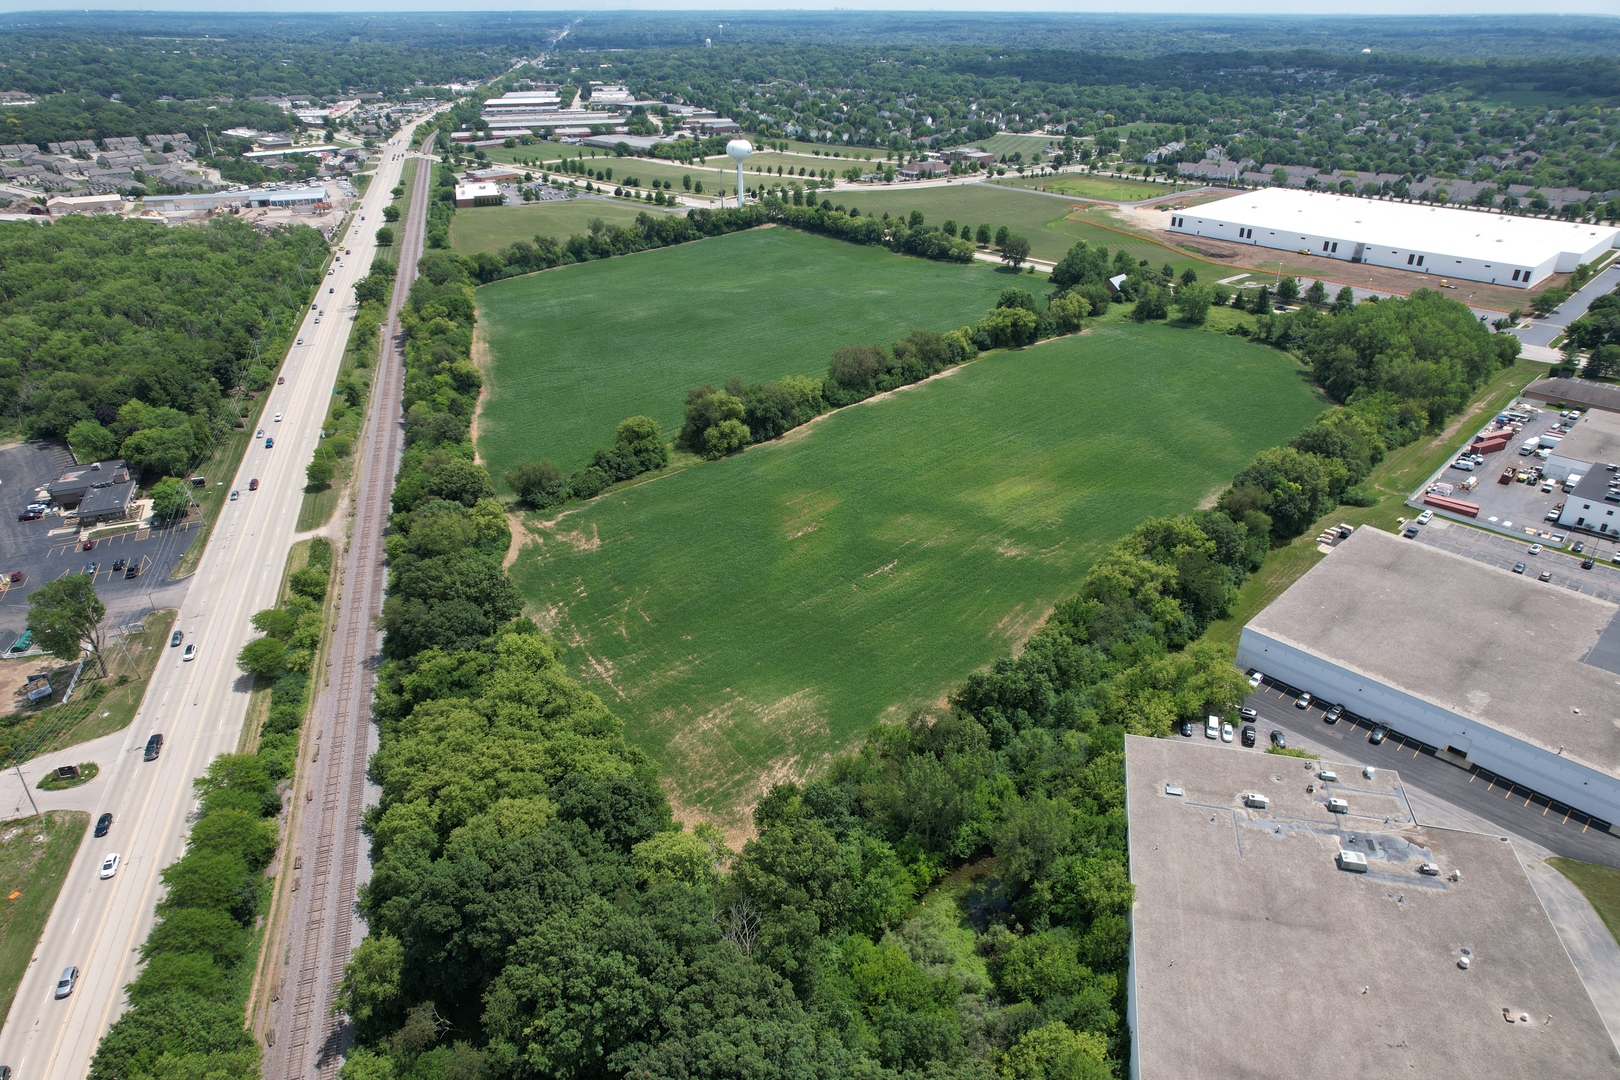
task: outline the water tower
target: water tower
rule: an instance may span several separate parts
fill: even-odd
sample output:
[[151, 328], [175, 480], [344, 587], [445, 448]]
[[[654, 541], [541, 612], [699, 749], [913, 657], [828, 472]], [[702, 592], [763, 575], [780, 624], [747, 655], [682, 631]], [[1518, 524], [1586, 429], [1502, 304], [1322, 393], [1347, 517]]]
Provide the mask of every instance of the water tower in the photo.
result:
[[743, 161], [752, 154], [754, 149], [748, 141], [743, 139], [735, 139], [728, 142], [725, 153], [736, 163], [737, 179], [737, 204], [739, 208], [743, 206]]

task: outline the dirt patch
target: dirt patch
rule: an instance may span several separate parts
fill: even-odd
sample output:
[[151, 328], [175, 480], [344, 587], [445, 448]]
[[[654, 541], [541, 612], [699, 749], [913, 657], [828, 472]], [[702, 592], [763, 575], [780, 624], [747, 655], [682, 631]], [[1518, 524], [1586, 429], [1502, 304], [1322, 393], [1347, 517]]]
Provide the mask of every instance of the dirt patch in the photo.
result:
[[471, 347], [470, 358], [482, 376], [480, 392], [474, 407], [469, 428], [469, 437], [475, 452], [475, 461], [484, 464], [477, 451], [482, 411], [488, 399], [490, 388], [491, 357], [487, 339], [482, 328], [482, 319], [475, 323], [473, 341]]
[[508, 548], [502, 560], [503, 569], [510, 570], [520, 556], [522, 548], [535, 541], [523, 526], [523, 519], [521, 513], [509, 513], [507, 517], [510, 537]]
[[552, 528], [550, 531], [555, 538], [570, 545], [575, 551], [580, 553], [596, 551], [601, 547], [601, 543], [597, 523], [590, 523], [589, 536], [583, 529], [570, 532], [566, 532], [559, 528]]

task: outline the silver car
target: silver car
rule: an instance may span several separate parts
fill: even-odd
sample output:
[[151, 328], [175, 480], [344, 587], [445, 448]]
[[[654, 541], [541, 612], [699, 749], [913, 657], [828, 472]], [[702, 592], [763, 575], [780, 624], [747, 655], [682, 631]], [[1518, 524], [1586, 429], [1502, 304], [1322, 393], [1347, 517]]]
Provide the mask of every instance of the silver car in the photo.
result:
[[61, 999], [71, 995], [75, 987], [79, 972], [76, 966], [69, 966], [64, 969], [56, 986], [54, 995], [56, 999]]

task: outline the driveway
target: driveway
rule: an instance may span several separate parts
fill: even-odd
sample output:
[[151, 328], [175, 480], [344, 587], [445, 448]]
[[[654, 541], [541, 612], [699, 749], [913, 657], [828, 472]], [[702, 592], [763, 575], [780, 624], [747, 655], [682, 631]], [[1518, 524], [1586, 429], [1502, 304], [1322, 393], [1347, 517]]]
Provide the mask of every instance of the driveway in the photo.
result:
[[1527, 346], [1550, 347], [1551, 343], [1570, 323], [1584, 314], [1592, 302], [1598, 298], [1620, 287], [1620, 261], [1600, 273], [1550, 315], [1543, 319], [1531, 319], [1527, 324], [1512, 331]]

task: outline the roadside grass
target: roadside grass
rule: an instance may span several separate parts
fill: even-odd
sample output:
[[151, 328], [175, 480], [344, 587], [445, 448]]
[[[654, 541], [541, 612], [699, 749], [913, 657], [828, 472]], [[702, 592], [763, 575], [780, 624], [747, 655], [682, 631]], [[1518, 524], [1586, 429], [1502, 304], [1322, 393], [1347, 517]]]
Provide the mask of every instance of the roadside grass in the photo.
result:
[[16, 760], [25, 761], [45, 753], [86, 742], [125, 728], [134, 719], [153, 669], [166, 650], [168, 637], [178, 612], [167, 608], [143, 619], [144, 631], [108, 645], [104, 652], [109, 674], [104, 679], [82, 675], [71, 702], [13, 713], [0, 719], [0, 762], [9, 761], [15, 753]]
[[1545, 861], [1559, 871], [1575, 885], [1592, 905], [1616, 941], [1620, 943], [1620, 869], [1554, 856]]
[[512, 570], [527, 607], [564, 645], [576, 674], [625, 720], [627, 738], [657, 761], [679, 807], [731, 824], [775, 780], [812, 774], [879, 721], [939, 707], [951, 686], [1021, 643], [1107, 546], [1147, 516], [1191, 511], [1259, 450], [1288, 439], [1324, 407], [1299, 365], [1281, 353], [1237, 339], [1161, 326], [1111, 323], [1019, 351], [992, 354], [935, 379], [829, 415], [783, 440], [612, 492], [548, 521], [530, 518], [532, 538]]
[[[251, 690], [237, 749], [238, 753], [253, 753], [258, 744], [259, 734], [268, 713], [274, 680], [255, 678]], [[308, 565], [312, 548], [318, 542], [330, 543], [321, 538], [311, 538], [293, 543], [289, 549], [276, 598], [276, 607], [285, 602], [289, 595], [288, 583], [291, 575]]]
[[1054, 176], [1032, 177], [1018, 177], [1012, 174], [990, 181], [998, 186], [1040, 189], [1078, 198], [1103, 200], [1114, 202], [1133, 202], [1165, 196], [1190, 189], [1198, 185], [1137, 180], [1101, 175], [1062, 173]]
[[[415, 179], [420, 159], [412, 155], [403, 160], [400, 183], [405, 189], [402, 195], [392, 200], [392, 204], [401, 210], [402, 218], [410, 203], [414, 188]], [[398, 264], [399, 242], [389, 247], [378, 247], [374, 249], [374, 261], [382, 261], [394, 266]], [[402, 223], [396, 223], [395, 230], [398, 236], [403, 230], [398, 226]]]
[[45, 791], [54, 791], [71, 789], [87, 783], [99, 776], [99, 764], [92, 761], [79, 763], [78, 768], [78, 775], [68, 779], [60, 779], [55, 771], [46, 774], [36, 784], [37, 789]]
[[[360, 394], [361, 405], [350, 405], [344, 395], [332, 393], [322, 427], [323, 436], [316, 447], [316, 456], [330, 461], [335, 469], [330, 481], [321, 486], [305, 485], [296, 524], [296, 531], [305, 532], [323, 527], [331, 520], [347, 489], [360, 449], [360, 442], [371, 385], [371, 373], [378, 359], [380, 344], [380, 321], [387, 313], [375, 313], [375, 305], [363, 309], [353, 324], [334, 384], [337, 388], [353, 384]], [[346, 443], [348, 451], [340, 453], [334, 450], [341, 443]]]
[[1328, 526], [1342, 522], [1359, 528], [1365, 526], [1395, 531], [1400, 518], [1416, 514], [1404, 504], [1407, 497], [1456, 451], [1466, 432], [1474, 430], [1513, 399], [1531, 381], [1545, 372], [1545, 366], [1522, 360], [1498, 373], [1477, 393], [1469, 406], [1449, 423], [1442, 433], [1421, 439], [1389, 454], [1372, 472], [1365, 485], [1380, 495], [1374, 507], [1341, 507], [1326, 514], [1290, 544], [1272, 551], [1259, 571], [1251, 575], [1240, 589], [1238, 599], [1230, 616], [1211, 625], [1204, 636], [1234, 651], [1244, 625], [1324, 557], [1314, 539]]
[[822, 377], [835, 348], [848, 344], [893, 342], [914, 328], [947, 331], [979, 320], [1008, 285], [1032, 286], [988, 266], [935, 263], [782, 228], [764, 228], [492, 283], [477, 290], [479, 338], [474, 355], [485, 369], [487, 395], [478, 420], [480, 454], [500, 486], [503, 471], [521, 461], [547, 458], [569, 471], [586, 464], [594, 448], [612, 443], [616, 423], [632, 414], [652, 415], [672, 439], [681, 425], [686, 391], [705, 382], [720, 385], [733, 374], [755, 383], [793, 374]]
[[563, 242], [573, 234], [587, 234], [592, 219], [600, 219], [610, 225], [632, 225], [641, 213], [660, 215], [670, 212], [663, 207], [631, 200], [587, 197], [573, 199], [464, 209], [457, 212], [452, 221], [450, 236], [452, 249], [463, 255], [500, 251], [518, 240], [530, 241], [537, 236], [548, 236]]
[[170, 580], [176, 580], [194, 573], [204, 553], [214, 525], [227, 499], [231, 483], [239, 468], [247, 447], [253, 442], [252, 434], [258, 425], [268, 395], [268, 391], [257, 394], [251, 402], [239, 401], [233, 404], [247, 406], [248, 415], [241, 418], [242, 427], [231, 430], [215, 447], [211, 455], [194, 473], [208, 478], [207, 485], [192, 490], [192, 496], [198, 508], [192, 524], [193, 535], [187, 548], [170, 575]]
[[[0, 1018], [7, 1015], [88, 826], [89, 814], [76, 811], [53, 811], [40, 818], [17, 819], [0, 824]], [[33, 842], [36, 835], [46, 836], [44, 843]], [[7, 899], [15, 892], [20, 894], [15, 900]]]

